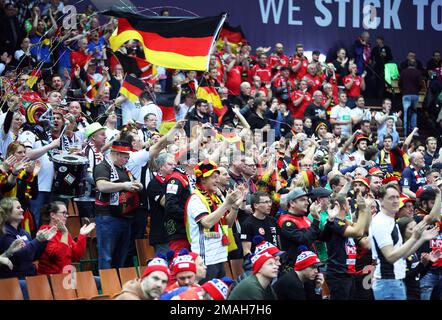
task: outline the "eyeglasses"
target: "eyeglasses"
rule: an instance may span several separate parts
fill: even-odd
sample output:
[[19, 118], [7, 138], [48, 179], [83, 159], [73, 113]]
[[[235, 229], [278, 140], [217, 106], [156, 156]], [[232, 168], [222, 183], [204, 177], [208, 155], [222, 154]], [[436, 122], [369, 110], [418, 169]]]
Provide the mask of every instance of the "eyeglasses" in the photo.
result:
[[65, 211], [61, 211], [63, 212], [57, 212], [57, 214], [60, 214], [65, 217], [69, 217], [69, 214]]

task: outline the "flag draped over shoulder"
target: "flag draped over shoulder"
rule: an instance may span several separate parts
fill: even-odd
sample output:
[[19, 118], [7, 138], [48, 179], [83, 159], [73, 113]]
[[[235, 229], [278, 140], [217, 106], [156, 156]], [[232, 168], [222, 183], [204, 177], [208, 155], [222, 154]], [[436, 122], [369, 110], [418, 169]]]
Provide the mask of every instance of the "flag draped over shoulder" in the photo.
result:
[[218, 93], [215, 87], [202, 87], [200, 86], [197, 91], [197, 98], [206, 100], [208, 103], [212, 104], [214, 113], [219, 117], [221, 117], [226, 113], [227, 109], [222, 103], [222, 102]]
[[139, 96], [144, 90], [146, 86], [144, 82], [136, 78], [129, 75], [126, 75], [126, 76], [120, 89], [120, 94], [121, 94], [127, 97], [129, 101], [133, 102], [133, 103], [137, 101]]
[[111, 16], [118, 17], [118, 31], [109, 40], [111, 47], [115, 51], [125, 43], [130, 40], [139, 40], [143, 45], [146, 60], [152, 64], [168, 68], [186, 70], [195, 70], [204, 71], [208, 69], [211, 49], [215, 42], [218, 34], [226, 18], [225, 14], [213, 17], [183, 18], [148, 17], [115, 10], [110, 10], [103, 13]]

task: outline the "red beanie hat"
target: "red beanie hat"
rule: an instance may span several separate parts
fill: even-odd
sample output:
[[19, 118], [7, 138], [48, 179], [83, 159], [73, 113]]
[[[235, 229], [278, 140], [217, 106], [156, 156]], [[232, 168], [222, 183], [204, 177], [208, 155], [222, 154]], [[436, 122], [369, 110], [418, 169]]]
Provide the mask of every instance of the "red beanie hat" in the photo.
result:
[[254, 274], [258, 273], [264, 263], [270, 259], [275, 259], [272, 255], [267, 252], [263, 252], [262, 254], [255, 255], [251, 258], [253, 274]]
[[266, 252], [273, 256], [281, 252], [276, 246], [269, 242], [265, 240], [261, 241], [263, 242], [258, 243], [255, 247], [255, 255], [259, 255], [264, 253], [265, 252]]
[[172, 268], [172, 270], [175, 275], [181, 272], [188, 271], [192, 271], [190, 272], [196, 273], [196, 266], [194, 258], [189, 254], [184, 254], [186, 255], [180, 255], [176, 257], [173, 261]]
[[323, 265], [314, 252], [310, 251], [305, 251], [298, 255], [295, 265], [295, 271], [299, 271], [303, 270], [308, 267], [313, 266], [319, 266]]
[[149, 262], [141, 278], [141, 280], [143, 279], [151, 273], [155, 271], [160, 271], [165, 272], [169, 279], [170, 273], [166, 260], [162, 259], [163, 258], [156, 257]]
[[219, 279], [213, 279], [203, 284], [202, 287], [214, 300], [226, 300], [228, 292], [228, 286], [226, 283]]

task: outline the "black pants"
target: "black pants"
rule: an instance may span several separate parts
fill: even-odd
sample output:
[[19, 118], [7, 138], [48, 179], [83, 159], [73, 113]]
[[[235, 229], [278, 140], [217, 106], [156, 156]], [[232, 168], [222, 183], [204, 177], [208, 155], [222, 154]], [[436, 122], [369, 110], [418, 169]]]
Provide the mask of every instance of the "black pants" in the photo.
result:
[[214, 278], [218, 278], [218, 279], [223, 277], [226, 275], [225, 272], [224, 262], [223, 262], [216, 264], [207, 266], [206, 277], [206, 278], [201, 281], [200, 284], [202, 284]]
[[326, 276], [326, 282], [329, 288], [330, 292], [330, 300], [347, 300], [352, 299], [352, 293], [354, 285], [354, 279], [352, 275], [328, 272]]
[[138, 255], [137, 254], [135, 242], [136, 239], [145, 239], [145, 232], [147, 224], [147, 208], [137, 208], [136, 212], [132, 221], [131, 226], [130, 240], [129, 249], [126, 261], [125, 266], [128, 267], [134, 266], [133, 257]]

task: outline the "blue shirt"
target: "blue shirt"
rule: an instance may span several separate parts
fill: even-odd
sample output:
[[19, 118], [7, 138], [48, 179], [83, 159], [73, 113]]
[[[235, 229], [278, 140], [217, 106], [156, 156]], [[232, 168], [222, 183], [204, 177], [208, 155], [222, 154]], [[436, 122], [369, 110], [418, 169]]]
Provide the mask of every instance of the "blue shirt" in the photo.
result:
[[[419, 188], [419, 187], [427, 185], [426, 184], [426, 179], [425, 174], [423, 170], [416, 172], [416, 170], [411, 164], [409, 167], [405, 168], [402, 174], [401, 178], [400, 183], [403, 188], [409, 188], [412, 192], [416, 193], [416, 192]], [[417, 177], [416, 175], [417, 172]]]
[[[90, 42], [88, 45], [88, 50], [87, 48], [88, 53], [93, 55], [95, 59], [101, 59], [103, 58], [102, 53], [102, 45], [103, 47], [106, 43], [104, 37], [100, 37], [97, 43], [93, 42]], [[97, 47], [98, 53], [94, 50], [96, 50]]]

